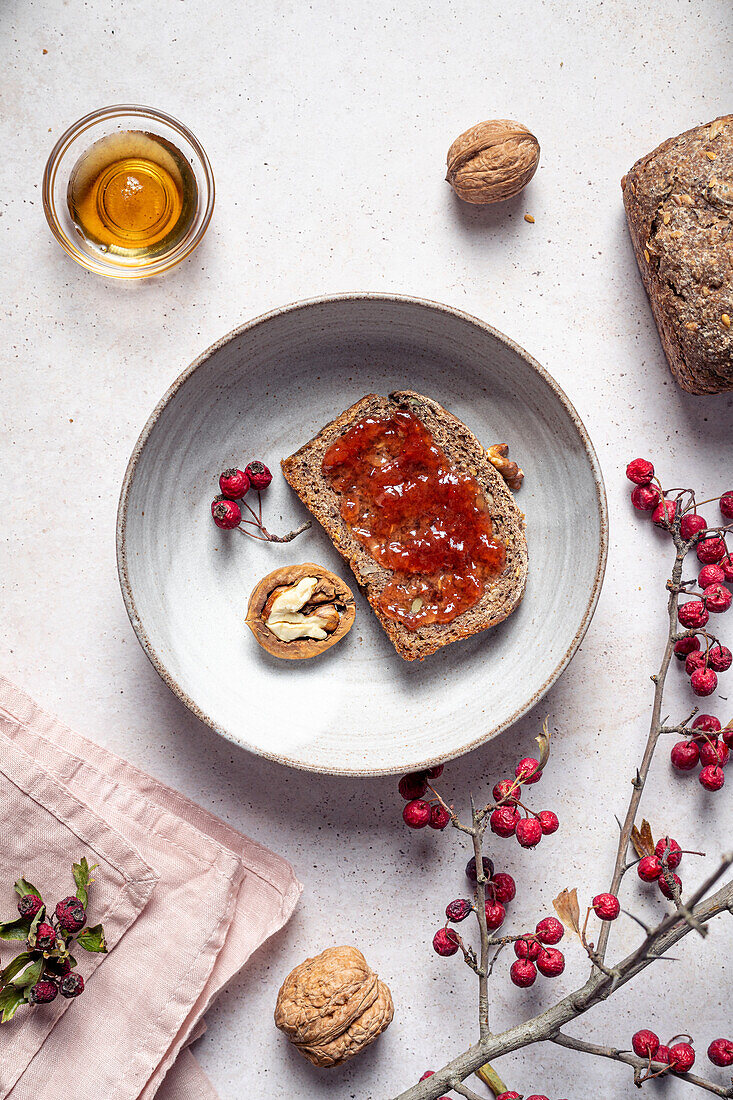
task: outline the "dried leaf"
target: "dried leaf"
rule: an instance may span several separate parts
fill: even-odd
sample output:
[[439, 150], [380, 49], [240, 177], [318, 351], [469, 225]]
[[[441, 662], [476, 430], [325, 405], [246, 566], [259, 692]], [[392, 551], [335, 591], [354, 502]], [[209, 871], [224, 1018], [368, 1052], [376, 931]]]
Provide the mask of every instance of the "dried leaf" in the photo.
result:
[[553, 906], [560, 920], [564, 926], [574, 933], [580, 938], [580, 912], [576, 887], [569, 891], [566, 887], [553, 901]]
[[641, 830], [637, 829], [636, 825], [632, 826], [631, 841], [637, 855], [641, 858], [646, 856], [655, 854], [655, 846], [649, 822], [645, 819], [642, 820]]

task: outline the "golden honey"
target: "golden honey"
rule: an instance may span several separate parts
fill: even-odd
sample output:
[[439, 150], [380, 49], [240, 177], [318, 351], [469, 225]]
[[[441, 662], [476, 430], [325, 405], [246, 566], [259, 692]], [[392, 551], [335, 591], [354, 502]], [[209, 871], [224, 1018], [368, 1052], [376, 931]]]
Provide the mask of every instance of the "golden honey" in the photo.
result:
[[67, 194], [69, 211], [79, 233], [101, 251], [143, 261], [153, 256], [172, 249], [185, 235], [195, 217], [197, 205], [197, 186], [192, 168], [181, 152], [170, 142], [159, 136], [141, 131], [126, 131], [107, 136], [94, 143], [78, 161], [70, 176]]

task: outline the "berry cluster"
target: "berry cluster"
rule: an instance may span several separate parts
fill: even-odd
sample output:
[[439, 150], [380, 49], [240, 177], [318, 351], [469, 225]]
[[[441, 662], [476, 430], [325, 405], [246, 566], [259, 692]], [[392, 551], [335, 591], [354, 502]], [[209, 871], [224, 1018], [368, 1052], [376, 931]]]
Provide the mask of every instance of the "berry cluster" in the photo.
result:
[[671, 750], [671, 764], [679, 771], [692, 771], [700, 764], [699, 781], [706, 790], [713, 792], [720, 790], [725, 782], [724, 766], [728, 763], [733, 745], [733, 727], [730, 723], [723, 729], [718, 718], [709, 714], [700, 714], [692, 721], [689, 737], [676, 743]]
[[677, 841], [669, 837], [664, 837], [656, 843], [653, 854], [646, 854], [639, 861], [637, 865], [637, 873], [640, 879], [646, 883], [657, 882], [660, 891], [668, 899], [673, 899], [672, 882], [679, 892], [682, 885], [680, 877], [675, 873], [682, 860], [683, 851]]
[[[698, 697], [706, 697], [716, 692], [719, 674], [728, 670], [733, 662], [733, 653], [706, 630], [711, 614], [725, 613], [731, 606], [733, 595], [724, 582], [733, 580], [733, 563], [726, 542], [727, 526], [709, 528], [707, 522], [697, 510], [694, 494], [682, 489], [674, 499], [669, 499], [654, 475], [654, 466], [647, 459], [634, 459], [627, 467], [627, 477], [636, 484], [631, 496], [635, 509], [651, 512], [652, 521], [662, 529], [670, 530], [674, 521], [679, 518], [680, 536], [694, 546], [701, 567], [697, 580], [683, 584], [679, 592], [692, 598], [678, 606], [678, 620], [687, 632], [676, 640], [674, 651], [689, 676], [692, 690]], [[718, 501], [724, 519], [733, 519], [733, 489], [723, 494]]]
[[[489, 823], [492, 832], [503, 839], [514, 835], [521, 847], [534, 848], [544, 836], [556, 832], [559, 826], [559, 819], [552, 810], [543, 810], [537, 813], [528, 809], [520, 800], [521, 786], [535, 784], [541, 779], [542, 771], [538, 760], [532, 757], [525, 757], [515, 766], [515, 780], [502, 779], [494, 786], [492, 794], [496, 804], [490, 815]], [[520, 813], [520, 809], [524, 811], [524, 816]]]
[[[230, 468], [221, 473], [219, 479], [220, 494], [215, 496], [211, 504], [211, 514], [216, 526], [225, 530], [237, 529], [255, 539], [270, 542], [289, 542], [300, 533], [310, 527], [310, 521], [285, 536], [275, 536], [268, 532], [262, 521], [262, 505], [261, 492], [269, 486], [272, 480], [272, 474], [266, 465], [258, 460], [252, 460], [244, 469]], [[257, 493], [257, 512], [243, 499], [252, 490]], [[251, 518], [243, 518], [243, 508], [249, 512]]]
[[545, 917], [537, 923], [534, 933], [527, 933], [514, 940], [513, 949], [517, 958], [510, 968], [510, 980], [519, 988], [528, 988], [534, 984], [538, 972], [546, 977], [555, 977], [561, 975], [565, 967], [565, 959], [563, 953], [555, 947], [564, 936], [564, 927], [556, 917]]
[[441, 832], [450, 822], [450, 812], [438, 798], [425, 798], [431, 780], [439, 778], [443, 771], [443, 765], [437, 765], [425, 771], [410, 773], [401, 778], [398, 785], [399, 794], [407, 801], [403, 811], [403, 820], [409, 828], [420, 829], [428, 826]]
[[[647, 1059], [649, 1064], [648, 1078], [660, 1076], [670, 1071], [676, 1073], [688, 1073], [694, 1064], [696, 1055], [692, 1045], [693, 1039], [688, 1035], [676, 1035], [666, 1044], [661, 1044], [658, 1036], [650, 1029], [641, 1029], [632, 1036], [632, 1049], [638, 1057]], [[662, 1068], [652, 1071], [652, 1062], [659, 1064]]]
[[[482, 859], [485, 882], [485, 911], [487, 928], [490, 932], [495, 931], [503, 924], [506, 917], [506, 904], [516, 897], [516, 885], [512, 876], [503, 872], [495, 872], [493, 861], [484, 855]], [[453, 929], [448, 928], [447, 923], [460, 923], [472, 913], [477, 913], [476, 903], [464, 898], [456, 898], [446, 906], [446, 926], [438, 930], [433, 939], [433, 947], [437, 954], [448, 957], [455, 954], [461, 945], [461, 939]], [[477, 867], [475, 857], [471, 857], [466, 866], [466, 876], [473, 885], [477, 884]]]
[[26, 950], [17, 955], [0, 973], [0, 1024], [9, 1021], [22, 1004], [34, 1005], [52, 1003], [60, 993], [66, 999], [76, 998], [84, 992], [84, 978], [73, 972], [77, 962], [70, 950], [75, 944], [89, 952], [107, 952], [102, 926], [87, 927], [88, 889], [92, 882], [91, 870], [85, 857], [78, 864], [73, 864], [73, 874], [77, 889], [76, 895], [64, 897], [50, 915], [40, 892], [22, 877], [16, 882], [15, 889], [19, 896], [17, 906], [19, 918], [0, 924], [0, 939], [26, 940]]

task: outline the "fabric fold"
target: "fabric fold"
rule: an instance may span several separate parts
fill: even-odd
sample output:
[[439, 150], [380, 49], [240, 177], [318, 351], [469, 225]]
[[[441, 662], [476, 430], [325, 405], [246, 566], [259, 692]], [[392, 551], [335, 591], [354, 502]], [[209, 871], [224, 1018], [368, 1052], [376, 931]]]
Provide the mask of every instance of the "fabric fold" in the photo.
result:
[[70, 865], [84, 855], [99, 866], [90, 895], [90, 920], [104, 922], [110, 949], [107, 956], [84, 956], [78, 972], [91, 978], [80, 1001], [22, 1010], [3, 1028], [0, 1067], [0, 1100], [37, 1100], [38, 1095], [71, 1094], [78, 1100], [142, 1100], [184, 1098], [211, 1100], [215, 1093], [187, 1047], [200, 1028], [202, 1016], [224, 984], [240, 969], [255, 949], [287, 921], [302, 890], [288, 863], [166, 786], [45, 714], [25, 693], [0, 676], [0, 824], [6, 831], [13, 820], [25, 823], [10, 848], [0, 851], [0, 914], [11, 914], [13, 881], [23, 872], [53, 901], [73, 891]]

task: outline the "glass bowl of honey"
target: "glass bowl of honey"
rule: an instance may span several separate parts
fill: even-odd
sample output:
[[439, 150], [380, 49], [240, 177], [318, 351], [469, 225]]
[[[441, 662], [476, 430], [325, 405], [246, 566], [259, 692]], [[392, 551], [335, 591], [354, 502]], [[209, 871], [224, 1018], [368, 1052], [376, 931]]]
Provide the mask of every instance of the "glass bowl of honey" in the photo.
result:
[[213, 211], [215, 195], [214, 179], [206, 152], [190, 130], [171, 116], [146, 106], [117, 105], [100, 109], [80, 119], [63, 134], [52, 151], [43, 176], [43, 206], [51, 231], [68, 254], [79, 263], [95, 273], [119, 279], [136, 279], [161, 274], [183, 260], [197, 247], [207, 230]]

